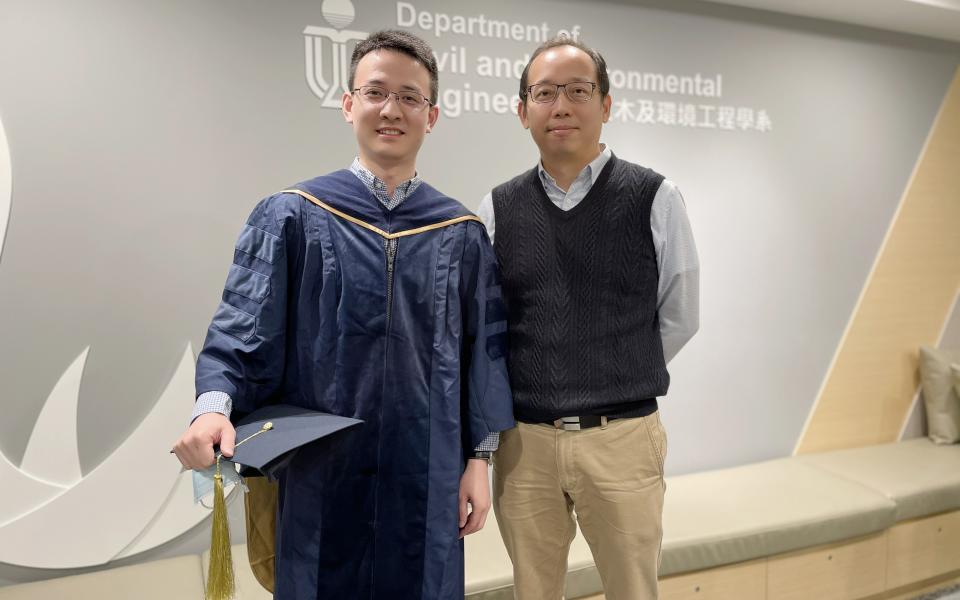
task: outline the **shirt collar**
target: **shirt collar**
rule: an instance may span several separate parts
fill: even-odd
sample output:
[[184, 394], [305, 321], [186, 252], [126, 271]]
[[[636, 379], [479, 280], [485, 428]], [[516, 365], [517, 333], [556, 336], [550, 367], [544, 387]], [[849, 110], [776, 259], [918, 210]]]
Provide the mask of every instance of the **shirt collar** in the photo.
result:
[[370, 192], [389, 209], [393, 209], [416, 191], [422, 181], [418, 173], [414, 173], [414, 177], [398, 184], [392, 197], [388, 196], [385, 182], [376, 176], [368, 169], [361, 164], [359, 157], [355, 157], [350, 167], [350, 171], [361, 180]]
[[[577, 175], [576, 181], [589, 175], [591, 186], [595, 183], [600, 173], [613, 154], [609, 146], [605, 144], [601, 144], [602, 150], [596, 158], [583, 168], [583, 170]], [[550, 184], [558, 187], [555, 179], [543, 168], [542, 160], [538, 162], [538, 172], [544, 185]]]

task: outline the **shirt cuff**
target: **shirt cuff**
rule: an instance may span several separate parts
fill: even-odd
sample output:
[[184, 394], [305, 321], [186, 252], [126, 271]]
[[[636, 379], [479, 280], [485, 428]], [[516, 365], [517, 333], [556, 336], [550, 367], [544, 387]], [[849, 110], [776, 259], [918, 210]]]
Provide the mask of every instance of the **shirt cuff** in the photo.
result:
[[497, 450], [499, 445], [500, 432], [492, 432], [473, 450], [477, 452], [492, 452]]
[[232, 410], [232, 399], [226, 392], [216, 391], [210, 391], [202, 394], [197, 398], [191, 418], [191, 423], [198, 417], [203, 414], [214, 412], [220, 413], [229, 418]]

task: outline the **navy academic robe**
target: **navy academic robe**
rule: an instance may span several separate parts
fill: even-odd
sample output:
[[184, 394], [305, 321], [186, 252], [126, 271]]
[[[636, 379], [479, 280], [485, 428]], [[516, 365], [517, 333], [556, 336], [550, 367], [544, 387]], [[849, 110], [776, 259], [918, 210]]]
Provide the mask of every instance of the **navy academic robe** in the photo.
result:
[[494, 253], [483, 225], [460, 204], [424, 183], [394, 211], [388, 211], [351, 172], [343, 170], [308, 181], [260, 202], [238, 239], [224, 293], [197, 364], [197, 394], [217, 390], [231, 394], [234, 421], [266, 403], [285, 403], [364, 420], [364, 424], [302, 449], [281, 473], [277, 521], [275, 598], [287, 600], [324, 599], [451, 599], [463, 597], [463, 545], [458, 539], [458, 491], [466, 455], [490, 433], [514, 426], [505, 359], [506, 323]]

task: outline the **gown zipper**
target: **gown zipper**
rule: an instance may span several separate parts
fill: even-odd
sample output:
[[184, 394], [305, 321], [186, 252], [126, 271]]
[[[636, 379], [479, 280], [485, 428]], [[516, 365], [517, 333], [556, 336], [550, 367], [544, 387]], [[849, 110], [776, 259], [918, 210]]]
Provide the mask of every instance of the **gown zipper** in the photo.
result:
[[394, 266], [397, 253], [398, 243], [398, 239], [388, 239], [384, 241], [386, 257], [387, 293], [386, 304], [386, 316], [387, 332], [389, 336], [389, 328], [391, 321], [392, 313]]
[[[386, 269], [386, 316], [384, 362], [384, 374], [387, 370], [390, 335], [390, 329], [392, 318], [393, 293], [395, 264], [398, 246], [398, 239], [388, 239], [384, 241]], [[374, 502], [374, 515], [373, 519], [374, 537], [373, 563], [374, 567], [371, 571], [371, 594], [376, 588], [376, 531], [378, 526], [379, 484], [379, 472], [375, 483]], [[379, 469], [381, 450], [378, 443], [377, 458], [377, 464]], [[382, 404], [380, 410], [380, 418], [382, 423]]]

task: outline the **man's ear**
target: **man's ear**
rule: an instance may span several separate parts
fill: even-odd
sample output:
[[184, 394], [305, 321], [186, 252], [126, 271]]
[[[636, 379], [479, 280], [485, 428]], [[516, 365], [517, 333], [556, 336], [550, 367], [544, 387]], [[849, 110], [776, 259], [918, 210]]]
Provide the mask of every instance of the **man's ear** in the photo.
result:
[[518, 103], [517, 109], [517, 113], [520, 121], [522, 125], [525, 129], [529, 129], [529, 125], [527, 117], [525, 99], [521, 98]]
[[605, 124], [609, 120], [612, 103], [612, 98], [610, 94], [607, 94], [603, 100], [603, 121]]
[[352, 94], [348, 92], [345, 92], [342, 97], [341, 104], [341, 108], [345, 121], [349, 123], [353, 123], [353, 118], [352, 114], [353, 104], [354, 99]]
[[429, 109], [427, 122], [426, 133], [430, 133], [435, 125], [439, 117], [440, 111], [438, 105], [432, 105]]

